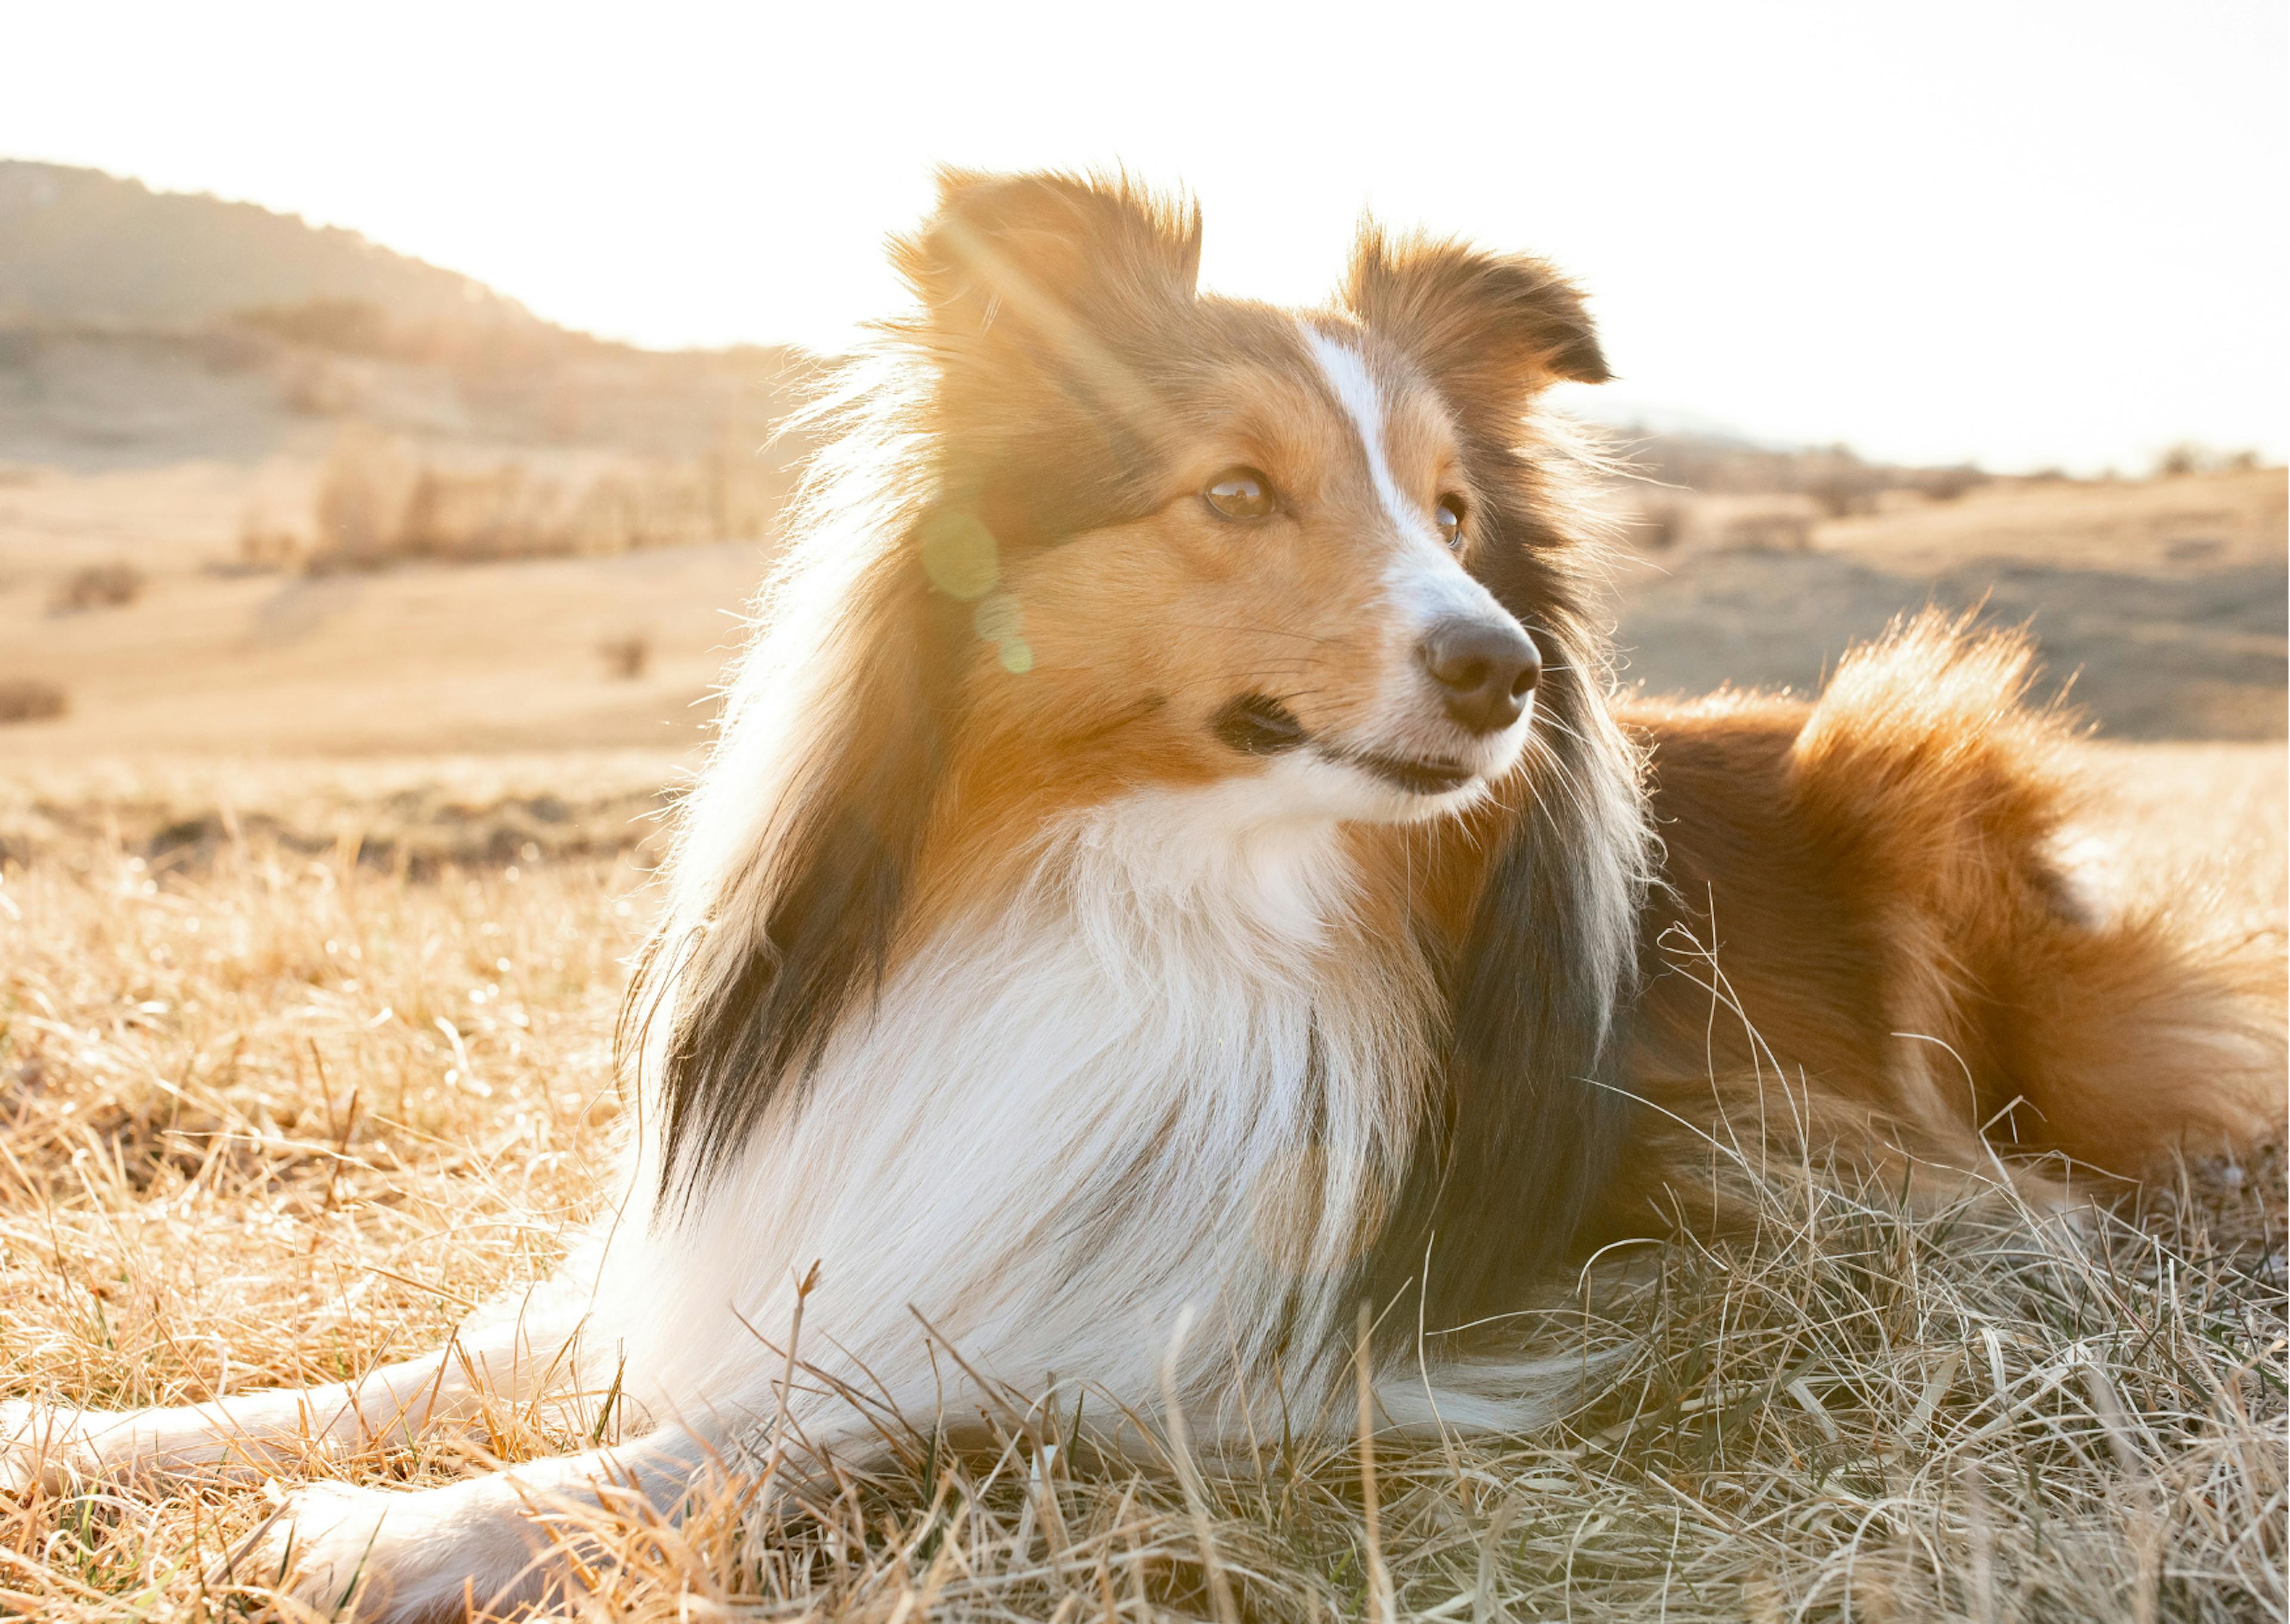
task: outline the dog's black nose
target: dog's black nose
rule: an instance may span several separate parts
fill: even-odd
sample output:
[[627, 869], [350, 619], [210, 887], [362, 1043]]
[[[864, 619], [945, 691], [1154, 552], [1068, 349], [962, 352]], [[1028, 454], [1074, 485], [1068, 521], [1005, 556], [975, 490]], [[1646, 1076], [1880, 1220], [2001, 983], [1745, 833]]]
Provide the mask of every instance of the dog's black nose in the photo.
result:
[[1516, 722], [1541, 676], [1541, 662], [1536, 645], [1521, 628], [1509, 620], [1453, 619], [1436, 625], [1421, 645], [1420, 653], [1426, 668], [1441, 687], [1446, 708], [1457, 724], [1476, 733], [1497, 732]]

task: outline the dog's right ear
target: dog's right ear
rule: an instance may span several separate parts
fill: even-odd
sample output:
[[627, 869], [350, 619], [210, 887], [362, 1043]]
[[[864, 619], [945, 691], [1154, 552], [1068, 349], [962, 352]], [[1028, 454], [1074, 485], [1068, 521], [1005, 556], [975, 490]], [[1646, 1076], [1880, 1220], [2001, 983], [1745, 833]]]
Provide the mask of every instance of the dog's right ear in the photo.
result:
[[913, 236], [893, 241], [893, 260], [920, 299], [923, 315], [903, 329], [935, 378], [935, 428], [948, 501], [976, 511], [1007, 548], [1044, 542], [1122, 515], [1148, 489], [1175, 422], [1157, 392], [1145, 357], [1165, 348], [1194, 308], [1201, 233], [1197, 207], [1161, 202], [1123, 180], [1084, 180], [1053, 174], [993, 176], [946, 172], [938, 212]]
[[916, 234], [893, 240], [893, 260], [928, 310], [933, 336], [949, 346], [972, 348], [1031, 342], [1057, 351], [1084, 341], [1115, 339], [1120, 326], [1190, 302], [1197, 288], [1201, 228], [1197, 206], [1160, 201], [1123, 179], [1084, 179], [1053, 173], [1004, 176], [941, 170], [939, 208]]

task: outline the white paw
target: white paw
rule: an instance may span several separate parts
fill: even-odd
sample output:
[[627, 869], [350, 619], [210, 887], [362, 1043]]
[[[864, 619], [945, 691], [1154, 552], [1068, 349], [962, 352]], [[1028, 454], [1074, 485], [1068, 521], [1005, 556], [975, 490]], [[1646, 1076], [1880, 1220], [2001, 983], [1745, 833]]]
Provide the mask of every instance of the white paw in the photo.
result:
[[[404, 1496], [328, 1483], [303, 1485], [285, 1493], [268, 1518], [207, 1575], [211, 1586], [255, 1589], [293, 1599], [322, 1617], [344, 1616], [355, 1593], [374, 1575], [373, 1557], [388, 1554], [381, 1547], [381, 1532], [391, 1501]], [[360, 1607], [357, 1617], [384, 1618], [393, 1615]]]
[[21, 1400], [0, 1400], [0, 1491], [17, 1497], [26, 1492], [40, 1476], [36, 1412], [32, 1405]]
[[24, 1400], [0, 1401], [0, 1491], [20, 1498], [36, 1488], [55, 1493], [73, 1480], [93, 1476], [102, 1468], [100, 1457], [89, 1443], [90, 1436], [116, 1419], [108, 1414]]
[[355, 1618], [363, 1624], [414, 1624], [463, 1619], [471, 1606], [495, 1612], [538, 1599], [562, 1582], [562, 1564], [550, 1558], [547, 1532], [531, 1520], [512, 1484], [497, 1475], [425, 1491], [378, 1490], [321, 1482], [287, 1491], [273, 1515], [209, 1574], [210, 1586], [259, 1590], [296, 1604], [295, 1610], [323, 1619]]

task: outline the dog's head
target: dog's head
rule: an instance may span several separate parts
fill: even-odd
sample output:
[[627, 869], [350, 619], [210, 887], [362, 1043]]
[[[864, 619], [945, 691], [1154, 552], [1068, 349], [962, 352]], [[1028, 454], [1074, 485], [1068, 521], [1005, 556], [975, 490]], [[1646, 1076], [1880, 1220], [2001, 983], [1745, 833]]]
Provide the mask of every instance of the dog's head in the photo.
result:
[[933, 219], [894, 250], [920, 308], [889, 329], [889, 374], [857, 372], [853, 428], [796, 516], [791, 564], [738, 684], [725, 745], [689, 805], [669, 924], [630, 1009], [672, 983], [677, 1005], [664, 1058], [667, 1142], [717, 1151], [812, 1060], [893, 956], [930, 850], [957, 850], [933, 884], [1020, 861], [1057, 818], [1144, 790], [1238, 787], [1215, 804], [1244, 820], [1403, 822], [1458, 813], [1497, 782], [1524, 786], [1476, 874], [1474, 921], [1443, 920], [1462, 964], [1449, 1024], [1453, 1074], [1505, 1090], [1521, 1063], [1553, 1076], [1588, 1075], [1631, 959], [1641, 834], [1632, 756], [1604, 708], [1605, 643], [1581, 609], [1581, 548], [1554, 497], [1533, 406], [1552, 382], [1606, 375], [1580, 294], [1542, 262], [1365, 232], [1336, 302], [1300, 315], [1197, 291], [1198, 219], [1117, 182], [954, 175]]
[[1198, 220], [1120, 187], [1050, 177], [954, 177], [935, 218], [897, 251], [924, 311], [909, 331], [928, 361], [937, 492], [912, 535], [912, 566], [929, 597], [973, 774], [1085, 800], [1141, 786], [1263, 777], [1285, 811], [1387, 821], [1450, 812], [1513, 764], [1529, 732], [1547, 668], [1570, 658], [1567, 595], [1531, 555], [1564, 551], [1538, 527], [1536, 468], [1519, 452], [1529, 404], [1553, 380], [1603, 379], [1605, 369], [1578, 292], [1541, 262], [1365, 236], [1337, 308], [1298, 314], [1197, 292]]

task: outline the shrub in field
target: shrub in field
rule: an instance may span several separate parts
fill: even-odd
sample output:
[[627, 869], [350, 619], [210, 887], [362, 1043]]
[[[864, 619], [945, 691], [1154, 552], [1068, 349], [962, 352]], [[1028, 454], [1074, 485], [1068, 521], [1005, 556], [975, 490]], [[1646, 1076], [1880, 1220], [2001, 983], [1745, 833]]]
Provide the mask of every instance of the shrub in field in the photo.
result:
[[51, 601], [52, 611], [60, 613], [130, 605], [140, 597], [148, 583], [142, 572], [124, 560], [108, 563], [84, 566], [73, 572], [59, 586]]
[[249, 508], [243, 520], [237, 545], [236, 569], [250, 572], [283, 571], [299, 564], [308, 550], [304, 538], [288, 527], [273, 524], [260, 508]]
[[60, 684], [36, 677], [0, 677], [0, 724], [47, 720], [64, 715], [69, 707], [68, 692]]
[[1992, 477], [1974, 466], [1918, 468], [1866, 462], [1846, 446], [1782, 448], [1758, 445], [1718, 436], [1635, 432], [1625, 433], [1625, 468], [1637, 477], [1704, 494], [1794, 494], [1810, 498], [1822, 518], [1838, 518], [1876, 511], [1881, 496], [1892, 492], [1912, 492], [1935, 500], [1951, 500]]
[[418, 466], [402, 444], [388, 436], [362, 429], [347, 432], [338, 440], [322, 474], [316, 506], [316, 543], [307, 562], [314, 572], [378, 567], [397, 551], [404, 515], [419, 475]]
[[2206, 473], [2247, 471], [2262, 466], [2258, 452], [2248, 448], [2228, 453], [2197, 442], [2182, 442], [2166, 448], [2156, 460], [2153, 471], [2156, 477], [2174, 478]]
[[691, 460], [645, 458], [582, 471], [558, 471], [514, 460], [483, 465], [427, 457], [397, 440], [359, 428], [341, 436], [322, 475], [315, 515], [317, 540], [304, 563], [314, 572], [380, 567], [399, 560], [472, 563], [555, 556], [597, 556], [764, 535], [776, 515], [784, 481], [776, 467], [726, 450]]
[[598, 644], [598, 653], [604, 663], [608, 678], [630, 681], [641, 679], [648, 668], [652, 652], [650, 637], [640, 632], [607, 639]]
[[1690, 499], [1681, 494], [1651, 489], [1640, 494], [1630, 519], [1629, 535], [1636, 545], [1647, 551], [1668, 551], [1678, 544], [1690, 521]]
[[1720, 544], [1730, 551], [1790, 552], [1808, 550], [1812, 544], [1814, 523], [1806, 514], [1781, 509], [1741, 514], [1729, 521], [1723, 532]]
[[1654, 488], [1633, 493], [1626, 533], [1636, 546], [1647, 552], [1703, 551], [1796, 552], [1810, 549], [1823, 511], [1815, 500], [1802, 493], [1708, 494]]

